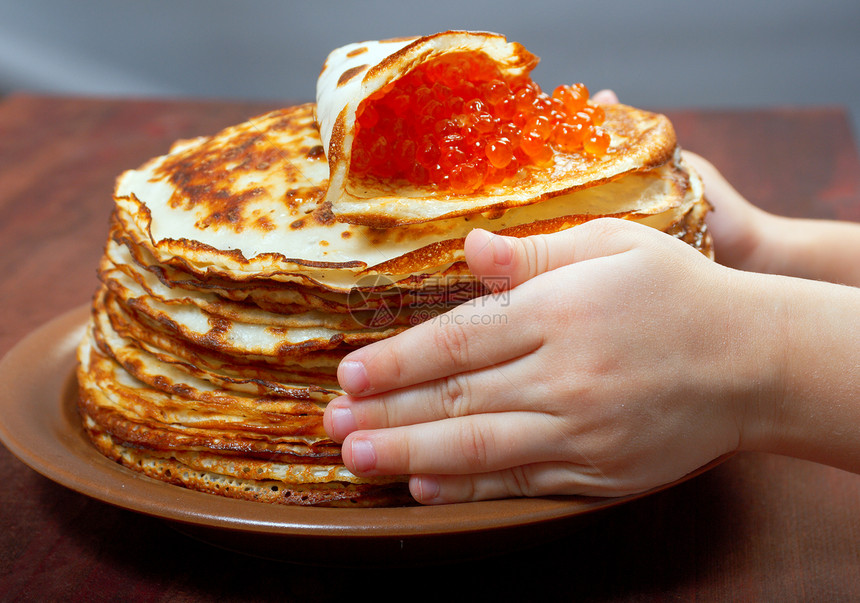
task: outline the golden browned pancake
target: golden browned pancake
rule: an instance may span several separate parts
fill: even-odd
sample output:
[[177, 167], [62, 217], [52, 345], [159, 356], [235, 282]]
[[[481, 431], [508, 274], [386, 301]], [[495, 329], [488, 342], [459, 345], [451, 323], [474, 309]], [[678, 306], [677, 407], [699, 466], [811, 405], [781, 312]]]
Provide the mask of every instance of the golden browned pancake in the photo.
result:
[[506, 75], [527, 75], [537, 63], [537, 58], [517, 43], [507, 42], [503, 36], [486, 32], [453, 31], [418, 38], [367, 42], [348, 45], [333, 51], [326, 60], [317, 88], [317, 116], [330, 167], [331, 180], [326, 197], [335, 216], [350, 223], [384, 227], [422, 222], [534, 204], [562, 195], [608, 182], [628, 173], [656, 168], [664, 164], [672, 157], [676, 144], [674, 128], [666, 117], [620, 104], [606, 108], [605, 128], [612, 136], [608, 152], [599, 158], [580, 153], [556, 153], [550, 165], [522, 167], [513, 179], [483, 187], [469, 194], [441, 194], [434, 187], [408, 186], [403, 183], [354, 177], [350, 168], [356, 127], [356, 112], [361, 104], [420, 65], [448, 54], [476, 53], [489, 56]]
[[359, 478], [351, 474], [340, 462], [339, 449], [323, 432], [321, 419], [325, 403], [338, 392], [310, 384], [262, 388], [261, 393], [217, 387], [214, 383], [186, 374], [182, 367], [161, 360], [111, 331], [107, 317], [99, 312], [79, 350], [80, 409], [87, 432], [102, 453], [149, 476], [209, 492], [253, 500], [299, 504], [350, 506], [405, 504], [409, 499], [402, 478]]
[[[474, 227], [498, 232], [553, 232], [588, 219], [609, 215], [638, 219], [659, 214], [670, 220], [691, 206], [700, 184], [678, 157], [671, 154], [659, 168], [634, 172], [605, 184], [554, 196], [539, 202], [498, 212], [483, 212], [384, 229], [335, 221], [326, 200], [328, 168], [312, 149], [322, 147], [310, 104], [266, 114], [212, 136], [176, 145], [171, 152], [121, 176], [116, 189], [117, 219], [126, 239], [152, 256], [156, 262], [197, 275], [239, 281], [270, 280], [348, 294], [366, 277], [382, 275], [401, 288], [421, 287], [424, 274], [468, 275], [452, 265], [463, 260], [462, 241]], [[202, 164], [206, 170], [200, 175], [193, 170]], [[205, 177], [205, 186], [195, 179]], [[281, 151], [273, 154], [270, 145]]]
[[[474, 227], [512, 236], [557, 232], [605, 215], [640, 222], [681, 239], [710, 256], [712, 250], [703, 219], [708, 209], [699, 177], [684, 164], [666, 118], [625, 107], [607, 108], [606, 128], [612, 128], [612, 150], [604, 159], [571, 159], [544, 170], [526, 169], [513, 181], [471, 196], [430, 195], [419, 201], [409, 189], [389, 182], [364, 193], [361, 224], [335, 219], [334, 206], [349, 214], [357, 200], [329, 181], [350, 141], [331, 137], [331, 131], [350, 125], [351, 87], [335, 86], [335, 104], [306, 104], [270, 112], [207, 137], [177, 142], [167, 153], [121, 175], [116, 184], [113, 213], [86, 336], [79, 347], [80, 410], [84, 426], [98, 451], [152, 478], [219, 495], [271, 503], [352, 506], [408, 504], [406, 476], [364, 478], [351, 474], [342, 463], [339, 446], [325, 435], [321, 420], [327, 403], [342, 393], [336, 379], [337, 364], [351, 350], [389, 337], [487, 292], [464, 263], [463, 240]], [[369, 82], [402, 71], [405, 57], [420, 57], [429, 48], [443, 53], [455, 39], [470, 45], [477, 38], [458, 32], [426, 40], [390, 42], [377, 65], [337, 76], [337, 81]], [[534, 57], [497, 35], [479, 34], [508, 69], [529, 69]], [[374, 55], [352, 47], [332, 54], [321, 77], [321, 85], [346, 65], [336, 58]], [[332, 118], [330, 106], [341, 106]]]

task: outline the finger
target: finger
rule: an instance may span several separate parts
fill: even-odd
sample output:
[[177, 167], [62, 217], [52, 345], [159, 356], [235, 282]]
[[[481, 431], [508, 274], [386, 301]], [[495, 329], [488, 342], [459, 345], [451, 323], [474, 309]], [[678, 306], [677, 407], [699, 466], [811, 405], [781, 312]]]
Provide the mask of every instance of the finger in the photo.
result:
[[615, 92], [608, 89], [597, 91], [591, 98], [595, 103], [602, 104], [618, 104], [619, 100]]
[[771, 226], [772, 215], [757, 207], [744, 198], [725, 178], [713, 164], [696, 154], [684, 150], [683, 154], [684, 162], [701, 176], [708, 201], [713, 204], [713, 211], [708, 212], [706, 219], [707, 226], [718, 244], [715, 245], [716, 259], [721, 264], [746, 270], [761, 271], [763, 267], [756, 258], [757, 246], [763, 235]]
[[505, 363], [466, 373], [460, 373], [407, 388], [361, 398], [346, 395], [331, 400], [326, 406], [322, 422], [327, 433], [334, 441], [341, 442], [353, 431], [379, 429], [424, 423], [475, 414], [535, 409], [534, 400], [542, 400], [541, 409], [551, 409], [554, 405], [540, 383], [523, 386], [527, 379], [523, 375], [540, 374], [533, 355], [529, 355]]
[[596, 219], [575, 227], [552, 234], [542, 234], [519, 238], [493, 234], [481, 229], [472, 230], [465, 239], [464, 250], [470, 271], [483, 280], [488, 280], [494, 284], [505, 282], [508, 288], [512, 288], [538, 275], [572, 263], [620, 253], [628, 250], [637, 244], [636, 233], [642, 233], [647, 227], [627, 221], [615, 219]]
[[527, 314], [533, 314], [534, 310], [512, 302], [509, 297], [495, 298], [488, 296], [460, 306], [431, 320], [417, 325], [391, 338], [366, 346], [347, 355], [338, 366], [338, 379], [343, 391], [354, 396], [363, 396], [392, 390], [498, 364], [528, 354], [540, 346], [541, 336], [538, 330], [528, 328]]
[[713, 164], [701, 156], [685, 149], [682, 153], [684, 161], [698, 173], [704, 182], [708, 196], [720, 199], [731, 198], [731, 202], [736, 204], [751, 205], [731, 184]]
[[[713, 186], [734, 190], [730, 183], [726, 180], [713, 164], [702, 156], [688, 150], [683, 150], [682, 155], [684, 162], [694, 169], [705, 181], [712, 183], [709, 189]], [[735, 194], [738, 194], [735, 190]]]
[[409, 481], [410, 493], [417, 502], [428, 505], [519, 497], [532, 497], [554, 495], [576, 495], [610, 497], [632, 494], [645, 489], [611, 479], [592, 466], [560, 462], [549, 462], [524, 465], [493, 472], [463, 475], [412, 475]]
[[[500, 470], [523, 464], [551, 461], [564, 454], [564, 458], [576, 458], [576, 451], [569, 450], [560, 419], [551, 415], [537, 412], [520, 411], [483, 414], [403, 427], [354, 432], [345, 439], [341, 448], [343, 461], [349, 470], [358, 475], [435, 474], [469, 474]], [[525, 439], [522, 434], [532, 434]]]

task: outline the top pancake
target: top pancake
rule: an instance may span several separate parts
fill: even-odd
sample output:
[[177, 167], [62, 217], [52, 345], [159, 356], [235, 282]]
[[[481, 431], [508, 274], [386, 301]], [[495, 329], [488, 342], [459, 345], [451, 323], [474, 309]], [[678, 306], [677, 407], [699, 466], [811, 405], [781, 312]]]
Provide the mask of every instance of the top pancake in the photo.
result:
[[523, 167], [513, 178], [496, 185], [483, 187], [471, 194], [446, 194], [432, 188], [351, 176], [349, 168], [356, 129], [356, 111], [362, 102], [408, 73], [418, 65], [448, 53], [470, 52], [487, 54], [504, 74], [525, 75], [537, 64], [537, 59], [517, 43], [510, 43], [498, 34], [456, 31], [417, 38], [352, 44], [333, 51], [326, 60], [317, 88], [317, 118], [331, 173], [331, 181], [325, 198], [338, 220], [381, 228], [418, 223], [543, 202], [549, 198], [602, 184], [634, 171], [654, 169], [672, 158], [676, 143], [675, 131], [665, 116], [622, 105], [607, 106], [604, 128], [612, 136], [608, 152], [600, 157], [556, 152], [550, 165]]
[[408, 288], [417, 274], [441, 274], [462, 260], [462, 240], [474, 227], [520, 235], [555, 231], [597, 216], [613, 215], [632, 218], [663, 213], [675, 218], [701, 191], [679, 157], [652, 171], [635, 171], [602, 186], [552, 196], [544, 201], [494, 213], [474, 214], [384, 229], [336, 221], [324, 198], [328, 187], [328, 170], [311, 103], [271, 112], [210, 136], [177, 143], [169, 152], [119, 176], [115, 192], [116, 218], [125, 234], [160, 263], [209, 278], [221, 277], [236, 281], [267, 279], [305, 284], [331, 291], [349, 291], [371, 275], [383, 275], [391, 282]]

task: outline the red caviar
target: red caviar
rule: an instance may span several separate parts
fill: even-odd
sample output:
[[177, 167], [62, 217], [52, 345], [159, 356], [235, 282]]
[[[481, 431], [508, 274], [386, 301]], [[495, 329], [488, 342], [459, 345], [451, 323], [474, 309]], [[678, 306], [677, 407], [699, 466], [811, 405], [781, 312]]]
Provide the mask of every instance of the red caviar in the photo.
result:
[[353, 175], [405, 180], [418, 186], [433, 185], [455, 194], [471, 193], [483, 185], [501, 182], [526, 165], [547, 165], [553, 161], [555, 152], [601, 156], [607, 152], [611, 137], [601, 126], [605, 118], [602, 107], [590, 102], [587, 88], [582, 84], [559, 86], [550, 97], [526, 76], [512, 78], [504, 76], [490, 58], [482, 54], [454, 53], [423, 64], [362, 102], [357, 111], [356, 132], [350, 169]]

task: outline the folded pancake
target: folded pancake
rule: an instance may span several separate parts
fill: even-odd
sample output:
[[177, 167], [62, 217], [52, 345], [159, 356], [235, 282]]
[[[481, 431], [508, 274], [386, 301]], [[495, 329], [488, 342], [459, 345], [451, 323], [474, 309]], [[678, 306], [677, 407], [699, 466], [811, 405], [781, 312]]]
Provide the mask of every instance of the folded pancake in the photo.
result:
[[[330, 170], [330, 182], [326, 196], [333, 214], [341, 221], [378, 227], [389, 227], [533, 204], [560, 195], [604, 183], [631, 172], [656, 168], [670, 159], [677, 143], [672, 125], [664, 116], [621, 105], [595, 107], [579, 89], [562, 88], [552, 97], [542, 94], [528, 76], [538, 59], [516, 43], [510, 43], [496, 33], [454, 31], [419, 38], [351, 44], [333, 51], [326, 60], [317, 88], [317, 119]], [[592, 154], [574, 142], [591, 122], [602, 128], [609, 147]], [[496, 159], [486, 146], [498, 144], [507, 149], [511, 143], [529, 156]], [[387, 154], [391, 159], [368, 171], [364, 164]], [[516, 142], [532, 135], [542, 138], [536, 146]], [[362, 137], [375, 129], [382, 134]]]

